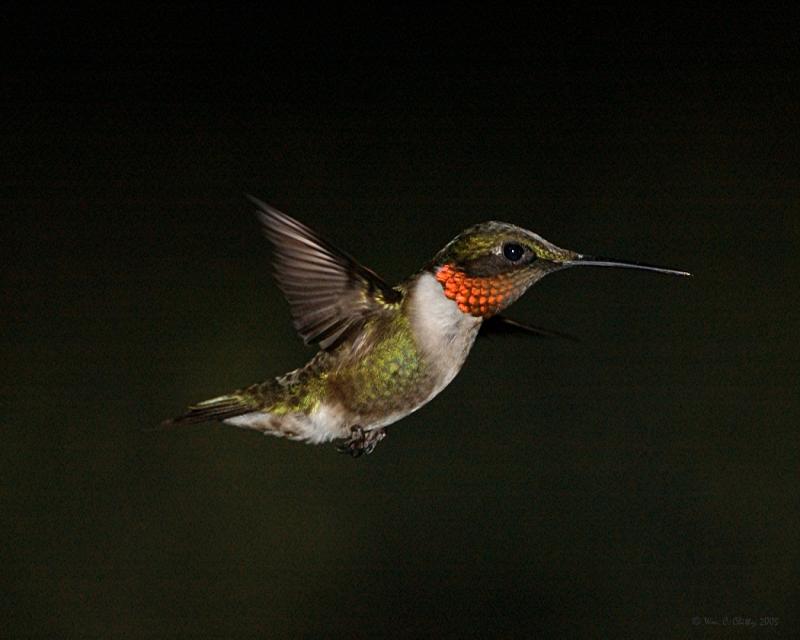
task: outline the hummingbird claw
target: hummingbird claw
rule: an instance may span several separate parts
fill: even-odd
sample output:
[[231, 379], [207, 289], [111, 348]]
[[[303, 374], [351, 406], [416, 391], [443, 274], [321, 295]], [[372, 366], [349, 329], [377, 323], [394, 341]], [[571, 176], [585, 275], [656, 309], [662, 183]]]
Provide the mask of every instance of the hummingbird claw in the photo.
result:
[[336, 448], [341, 453], [348, 454], [354, 458], [359, 457], [364, 454], [368, 455], [372, 453], [377, 444], [386, 437], [386, 431], [383, 427], [367, 431], [364, 431], [362, 427], [358, 426], [351, 427], [351, 437]]

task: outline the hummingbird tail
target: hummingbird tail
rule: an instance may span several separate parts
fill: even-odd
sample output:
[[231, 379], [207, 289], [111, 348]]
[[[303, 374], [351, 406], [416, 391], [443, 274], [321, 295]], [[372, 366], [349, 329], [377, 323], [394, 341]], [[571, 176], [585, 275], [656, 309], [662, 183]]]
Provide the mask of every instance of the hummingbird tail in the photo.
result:
[[210, 421], [220, 421], [250, 412], [257, 408], [251, 399], [238, 395], [224, 395], [204, 401], [189, 407], [186, 413], [175, 418], [166, 420], [160, 424], [165, 427], [188, 424], [192, 424]]

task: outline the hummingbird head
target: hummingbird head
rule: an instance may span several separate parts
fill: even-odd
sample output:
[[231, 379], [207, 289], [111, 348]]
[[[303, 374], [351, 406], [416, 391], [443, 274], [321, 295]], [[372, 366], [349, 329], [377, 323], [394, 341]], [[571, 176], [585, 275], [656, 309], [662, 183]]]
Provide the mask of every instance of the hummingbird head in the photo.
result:
[[462, 312], [478, 317], [488, 318], [503, 310], [525, 293], [527, 289], [549, 273], [573, 266], [599, 266], [632, 268], [686, 276], [691, 275], [686, 272], [631, 262], [592, 257], [558, 247], [533, 232], [504, 222], [491, 221], [478, 224], [465, 230], [444, 247], [433, 259], [432, 269], [446, 296], [455, 301]]

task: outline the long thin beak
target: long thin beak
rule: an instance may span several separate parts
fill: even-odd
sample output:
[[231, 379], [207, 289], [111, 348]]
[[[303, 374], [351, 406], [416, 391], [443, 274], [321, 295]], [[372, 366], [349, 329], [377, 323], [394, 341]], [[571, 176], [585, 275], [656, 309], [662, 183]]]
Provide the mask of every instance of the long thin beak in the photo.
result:
[[624, 261], [600, 257], [578, 254], [574, 259], [565, 261], [561, 264], [565, 267], [584, 266], [626, 268], [650, 271], [687, 277], [692, 276], [689, 272], [651, 265], [630, 261]]

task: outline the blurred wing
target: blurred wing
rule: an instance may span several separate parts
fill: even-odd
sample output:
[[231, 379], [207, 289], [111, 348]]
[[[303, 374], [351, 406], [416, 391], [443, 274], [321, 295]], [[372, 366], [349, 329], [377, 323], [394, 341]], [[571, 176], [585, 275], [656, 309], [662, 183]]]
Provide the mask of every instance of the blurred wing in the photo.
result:
[[250, 197], [258, 208], [257, 213], [265, 235], [274, 247], [273, 261], [275, 277], [289, 304], [295, 328], [306, 344], [317, 342], [323, 350], [337, 345], [347, 334], [361, 325], [366, 317], [402, 301], [402, 293], [386, 284], [379, 276], [327, 242], [305, 225], [257, 199]]
[[479, 331], [479, 336], [504, 335], [526, 335], [539, 337], [556, 338], [566, 339], [578, 343], [578, 339], [569, 334], [553, 330], [545, 329], [516, 321], [501, 315], [496, 315], [487, 319], [483, 322]]

